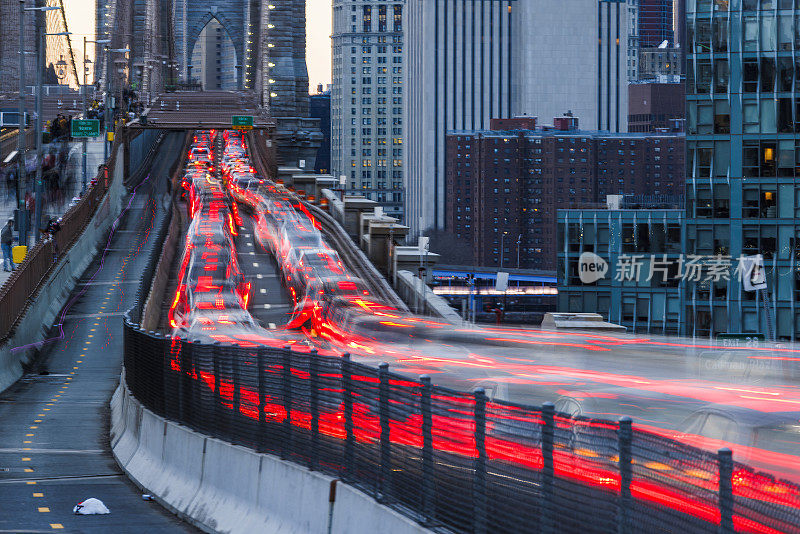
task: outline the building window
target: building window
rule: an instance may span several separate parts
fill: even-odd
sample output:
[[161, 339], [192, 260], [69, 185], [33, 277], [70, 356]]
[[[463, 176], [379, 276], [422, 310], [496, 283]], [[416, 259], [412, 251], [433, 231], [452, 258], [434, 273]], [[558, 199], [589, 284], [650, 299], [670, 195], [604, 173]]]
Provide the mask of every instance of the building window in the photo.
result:
[[371, 32], [371, 6], [367, 5], [368, 6], [363, 6], [363, 14], [362, 18], [363, 26], [363, 32]]
[[387, 19], [386, 6], [381, 4], [378, 8], [378, 32], [385, 32], [387, 28]]
[[393, 8], [393, 32], [402, 32], [402, 5], [394, 5]]

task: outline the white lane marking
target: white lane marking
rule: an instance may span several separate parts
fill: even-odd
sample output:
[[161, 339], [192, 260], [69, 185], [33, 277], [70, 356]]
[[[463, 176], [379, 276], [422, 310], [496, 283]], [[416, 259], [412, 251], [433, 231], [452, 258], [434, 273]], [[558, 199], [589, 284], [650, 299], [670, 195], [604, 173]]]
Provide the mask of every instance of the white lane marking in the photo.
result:
[[265, 294], [266, 294], [266, 290], [265, 288], [261, 288], [260, 291], [260, 293]]
[[267, 303], [268, 304], [263, 304], [263, 308], [266, 309], [271, 309], [272, 305]]
[[259, 268], [259, 263], [255, 262], [254, 261], [253, 266], [257, 268], [258, 266]]
[[275, 323], [270, 322], [271, 323], [268, 323], [269, 330], [270, 329], [275, 329], [276, 327]]

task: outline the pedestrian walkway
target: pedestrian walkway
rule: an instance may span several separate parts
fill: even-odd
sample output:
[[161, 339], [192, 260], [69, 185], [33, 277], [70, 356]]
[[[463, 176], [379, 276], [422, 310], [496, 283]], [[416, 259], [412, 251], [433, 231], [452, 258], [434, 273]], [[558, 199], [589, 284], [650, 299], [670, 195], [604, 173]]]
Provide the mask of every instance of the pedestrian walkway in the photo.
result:
[[[33, 370], [0, 397], [0, 532], [49, 532], [170, 533], [195, 531], [153, 502], [143, 500], [140, 492], [121, 471], [112, 457], [108, 441], [108, 402], [119, 380], [123, 354], [122, 315], [133, 303], [142, 272], [160, 224], [165, 224], [162, 198], [166, 193], [166, 176], [178, 150], [169, 143], [164, 143], [146, 185], [132, 199], [131, 206], [112, 233], [104, 250], [82, 276], [64, 313], [62, 326], [64, 337], [44, 346]], [[72, 514], [73, 506], [90, 497], [100, 498], [110, 510], [110, 515], [82, 516]], [[150, 198], [148, 189], [157, 185], [157, 195]]]
[[[43, 213], [43, 221], [52, 216], [60, 217], [64, 214], [79, 196], [83, 186], [82, 167], [83, 142], [71, 142], [69, 149], [69, 156], [63, 170], [63, 175], [60, 180], [61, 186], [57, 198], [44, 202]], [[96, 176], [98, 168], [104, 161], [104, 150], [102, 137], [88, 140], [87, 145], [87, 184]], [[16, 207], [16, 191], [9, 191], [8, 183], [1, 183], [0, 188], [0, 227], [5, 224], [8, 219], [13, 218], [13, 213]], [[0, 287], [10, 277], [11, 273], [0, 270]], [[30, 231], [28, 245], [32, 246], [35, 242], [35, 233]]]

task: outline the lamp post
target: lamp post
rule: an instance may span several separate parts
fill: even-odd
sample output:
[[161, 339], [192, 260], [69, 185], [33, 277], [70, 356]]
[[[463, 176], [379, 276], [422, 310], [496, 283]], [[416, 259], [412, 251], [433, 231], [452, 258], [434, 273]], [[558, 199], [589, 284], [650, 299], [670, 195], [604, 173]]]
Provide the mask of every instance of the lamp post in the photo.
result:
[[[25, 165], [23, 155], [23, 147], [25, 143], [25, 73], [24, 44], [25, 22], [25, 0], [19, 0], [19, 92], [18, 115], [19, 127], [17, 149], [18, 165], [16, 191], [16, 201], [19, 212], [22, 216], [18, 218], [17, 223], [19, 225], [20, 243], [26, 243], [27, 236], [26, 231], [24, 203]], [[21, 199], [20, 192], [21, 185], [23, 188], [23, 194]]]
[[[39, 17], [37, 17], [35, 26], [36, 30], [36, 44], [38, 48], [36, 52], [36, 67], [37, 85], [35, 128], [36, 142], [36, 148], [35, 203], [35, 228], [39, 228], [41, 223], [42, 195], [42, 117], [43, 91], [43, 75], [44, 53], [46, 46], [45, 40], [47, 36], [66, 36], [72, 34], [68, 32], [46, 33]], [[46, 12], [61, 9], [54, 6], [43, 6], [31, 8], [23, 8], [28, 11]], [[35, 232], [37, 241], [42, 238]]]
[[131, 50], [128, 48], [122, 48], [112, 49], [107, 44], [104, 48], [106, 52], [106, 102], [104, 111], [105, 119], [105, 132], [106, 138], [104, 141], [104, 161], [107, 161], [109, 156], [109, 142], [108, 135], [113, 125], [112, 103], [114, 99], [113, 94], [111, 72], [110, 64], [112, 63], [110, 53], [116, 52], [119, 53], [126, 53]]
[[[84, 35], [83, 58], [83, 75], [82, 98], [82, 108], [83, 118], [86, 119], [88, 114], [87, 96], [86, 94], [88, 89], [87, 82], [87, 62], [90, 62], [87, 57], [86, 50], [87, 43], [100, 44], [106, 45], [111, 42], [109, 39], [93, 40], [88, 40]], [[81, 196], [83, 195], [86, 189], [88, 172], [87, 167], [87, 153], [88, 139], [84, 137], [82, 141], [83, 148], [82, 161], [82, 183]]]
[[[42, 197], [42, 161], [43, 157], [42, 130], [43, 96], [43, 80], [44, 52], [46, 48], [46, 38], [49, 36], [69, 36], [71, 32], [46, 33], [41, 31], [41, 27], [37, 23], [37, 33], [41, 32], [42, 39], [36, 39], [40, 47], [37, 56], [37, 88], [36, 111], [36, 143], [37, 161], [35, 183], [35, 229], [39, 229], [41, 225]], [[35, 239], [37, 242], [42, 238], [41, 233], [35, 231]], [[42, 8], [41, 11], [51, 10]]]
[[522, 234], [519, 234], [517, 241], [517, 269], [521, 268], [520, 267], [520, 250], [521, 244]]
[[501, 236], [500, 258], [500, 266], [501, 270], [503, 268], [504, 256], [504, 239], [508, 232], [504, 232]]
[[[25, 11], [43, 12], [61, 9], [54, 6], [45, 6], [24, 8], [25, 0], [20, 0], [20, 38], [19, 43], [20, 51], [20, 72], [19, 99], [20, 127], [18, 143], [18, 174], [17, 197], [18, 205], [21, 209], [20, 226], [20, 244], [27, 245], [28, 233], [28, 222], [27, 205], [25, 199], [26, 182], [25, 178], [26, 174], [22, 155], [24, 135], [24, 105], [25, 95], [24, 74], [25, 68], [24, 55]], [[36, 36], [36, 65], [37, 81], [35, 129], [37, 161], [36, 184], [41, 182], [41, 121], [42, 79], [44, 44], [40, 41], [44, 39], [43, 27], [38, 17], [34, 21]]]

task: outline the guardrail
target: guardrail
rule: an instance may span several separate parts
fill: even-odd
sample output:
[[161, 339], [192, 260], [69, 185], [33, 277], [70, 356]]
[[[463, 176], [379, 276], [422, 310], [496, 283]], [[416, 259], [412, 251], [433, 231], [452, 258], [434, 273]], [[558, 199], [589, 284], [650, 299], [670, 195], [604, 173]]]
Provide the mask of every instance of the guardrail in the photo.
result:
[[470, 394], [433, 385], [428, 377], [413, 378], [390, 372], [386, 363], [377, 369], [351, 361], [350, 356], [328, 356], [300, 349], [197, 344], [141, 330], [125, 316], [125, 380], [132, 394], [149, 410], [204, 434], [286, 459], [340, 478], [434, 530], [477, 533], [646, 532], [800, 532], [800, 487], [734, 462], [730, 450], [707, 452], [634, 427], [626, 417], [617, 422], [555, 413], [552, 404], [536, 407], [488, 400], [482, 389]]

